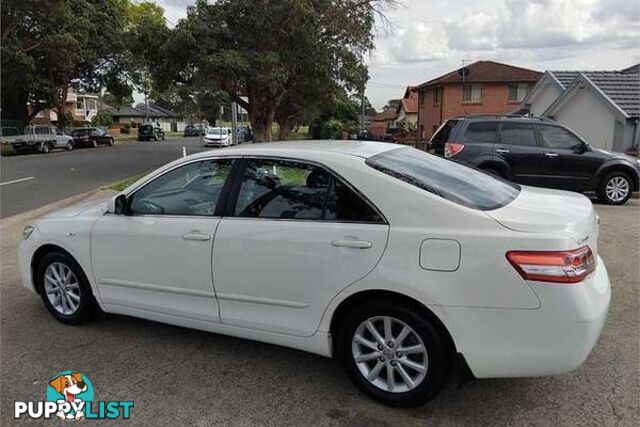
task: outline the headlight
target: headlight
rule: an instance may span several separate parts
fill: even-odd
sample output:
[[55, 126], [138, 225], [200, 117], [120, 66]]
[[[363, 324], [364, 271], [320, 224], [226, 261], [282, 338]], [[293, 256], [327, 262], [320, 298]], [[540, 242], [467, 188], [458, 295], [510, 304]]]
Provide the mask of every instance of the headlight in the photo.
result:
[[23, 230], [23, 240], [27, 240], [30, 237], [34, 230], [34, 227], [30, 225], [28, 226], [26, 226]]

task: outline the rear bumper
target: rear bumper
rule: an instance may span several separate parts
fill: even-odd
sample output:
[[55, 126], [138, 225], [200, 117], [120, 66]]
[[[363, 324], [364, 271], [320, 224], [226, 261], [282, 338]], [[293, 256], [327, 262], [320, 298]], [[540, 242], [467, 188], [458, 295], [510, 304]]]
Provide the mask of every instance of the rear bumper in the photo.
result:
[[607, 269], [599, 256], [596, 272], [585, 281], [574, 285], [557, 285], [538, 282], [528, 282], [542, 303], [539, 309], [527, 310], [466, 308], [447, 308], [442, 312], [443, 320], [449, 329], [459, 352], [463, 354], [473, 374], [478, 378], [517, 377], [553, 375], [568, 372], [578, 367], [584, 362], [596, 343], [604, 325], [610, 304], [611, 292]]

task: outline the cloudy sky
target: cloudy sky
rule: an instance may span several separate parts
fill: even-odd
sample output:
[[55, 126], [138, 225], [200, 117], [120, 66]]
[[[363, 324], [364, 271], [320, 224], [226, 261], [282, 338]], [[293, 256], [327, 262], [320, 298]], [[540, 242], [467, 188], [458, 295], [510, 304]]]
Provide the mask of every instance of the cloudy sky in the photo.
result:
[[[374, 107], [379, 108], [389, 99], [401, 97], [406, 86], [418, 84], [460, 67], [464, 60], [466, 64], [479, 60], [493, 60], [543, 71], [549, 69], [609, 70], [622, 68], [640, 62], [640, 0], [400, 0], [400, 6], [384, 12], [392, 25], [391, 29], [378, 28], [375, 48], [368, 57], [370, 80], [366, 92]], [[194, 0], [154, 0], [165, 8], [165, 15], [171, 25], [186, 15], [186, 6]]]

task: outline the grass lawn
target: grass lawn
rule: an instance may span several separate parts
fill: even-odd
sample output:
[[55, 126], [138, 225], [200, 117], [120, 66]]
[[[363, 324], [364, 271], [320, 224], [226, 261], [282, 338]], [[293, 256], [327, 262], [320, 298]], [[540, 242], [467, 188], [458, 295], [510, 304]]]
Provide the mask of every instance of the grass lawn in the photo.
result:
[[145, 173], [137, 175], [134, 176], [113, 184], [107, 187], [106, 188], [114, 190], [119, 192], [123, 190], [147, 174]]

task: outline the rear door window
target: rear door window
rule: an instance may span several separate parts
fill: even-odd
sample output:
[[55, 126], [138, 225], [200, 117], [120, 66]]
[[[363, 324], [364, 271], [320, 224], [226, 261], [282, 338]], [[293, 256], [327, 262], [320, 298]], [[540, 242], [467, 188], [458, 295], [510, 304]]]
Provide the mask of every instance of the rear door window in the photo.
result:
[[526, 146], [537, 146], [533, 125], [528, 123], [515, 123], [505, 122], [507, 123], [502, 123], [500, 135], [500, 143], [502, 144]]
[[498, 122], [478, 122], [469, 124], [465, 132], [465, 139], [469, 140], [473, 142], [490, 143], [496, 142], [498, 130]]
[[509, 203], [516, 198], [520, 191], [519, 186], [466, 166], [459, 163], [428, 154], [413, 148], [407, 147], [387, 151], [367, 159], [366, 164], [379, 171], [426, 191], [458, 204], [480, 210], [491, 210], [499, 208]]
[[450, 139], [451, 133], [459, 121], [457, 120], [447, 120], [435, 133], [432, 137], [430, 141], [433, 143], [442, 143], [446, 142]]

